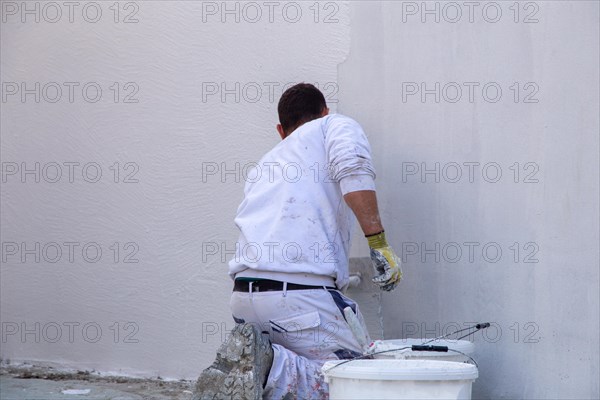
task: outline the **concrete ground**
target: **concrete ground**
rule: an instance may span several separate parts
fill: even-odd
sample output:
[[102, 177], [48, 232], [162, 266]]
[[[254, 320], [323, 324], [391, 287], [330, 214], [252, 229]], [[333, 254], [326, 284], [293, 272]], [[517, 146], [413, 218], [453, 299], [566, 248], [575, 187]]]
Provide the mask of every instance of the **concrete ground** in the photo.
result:
[[101, 376], [87, 371], [67, 372], [62, 372], [50, 367], [33, 366], [17, 367], [3, 365], [0, 369], [0, 400], [7, 400], [128, 400], [190, 400], [192, 396], [193, 381], [168, 381], [110, 376]]

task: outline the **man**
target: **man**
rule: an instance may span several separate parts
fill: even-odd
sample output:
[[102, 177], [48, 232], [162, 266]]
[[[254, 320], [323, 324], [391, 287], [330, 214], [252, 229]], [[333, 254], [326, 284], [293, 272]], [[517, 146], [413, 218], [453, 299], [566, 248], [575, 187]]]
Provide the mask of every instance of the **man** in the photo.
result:
[[302, 83], [285, 90], [278, 104], [279, 123], [276, 128], [283, 140], [263, 157], [254, 170], [248, 174], [244, 199], [239, 207], [235, 221], [241, 232], [236, 248], [236, 254], [229, 264], [229, 273], [235, 281], [230, 304], [236, 325], [227, 341], [218, 351], [216, 361], [200, 375], [196, 387], [196, 399], [229, 398], [256, 399], [319, 399], [328, 397], [328, 389], [320, 370], [326, 360], [345, 359], [362, 355], [370, 338], [356, 338], [345, 319], [344, 310], [349, 306], [366, 333], [366, 326], [356, 303], [341, 293], [349, 284], [348, 258], [354, 213], [369, 243], [376, 275], [372, 281], [384, 291], [392, 291], [401, 279], [400, 260], [388, 245], [378, 211], [369, 143], [361, 127], [353, 119], [340, 115], [330, 115], [323, 94], [313, 85]]

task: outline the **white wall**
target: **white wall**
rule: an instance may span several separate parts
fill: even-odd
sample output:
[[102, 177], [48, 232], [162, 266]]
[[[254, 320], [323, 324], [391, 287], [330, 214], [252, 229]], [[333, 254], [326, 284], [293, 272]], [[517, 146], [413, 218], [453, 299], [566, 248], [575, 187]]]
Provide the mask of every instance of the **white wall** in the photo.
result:
[[[238, 234], [232, 218], [242, 197], [242, 167], [258, 158], [278, 142], [276, 105], [285, 83], [305, 81], [315, 82], [334, 98], [338, 65], [349, 52], [349, 7], [342, 4], [335, 10], [338, 23], [323, 23], [324, 14], [316, 22], [308, 3], [262, 7], [263, 14], [255, 24], [256, 9], [242, 8], [238, 2], [240, 23], [235, 22], [235, 13], [221, 21], [221, 2], [131, 2], [138, 7], [137, 23], [121, 23], [136, 8], [121, 3], [120, 23], [114, 23], [113, 3], [99, 2], [103, 17], [96, 23], [87, 22], [81, 15], [84, 3], [75, 10], [73, 24], [63, 7], [63, 19], [55, 23], [44, 21], [55, 17], [50, 8], [37, 23], [28, 15], [25, 23], [21, 22], [20, 1], [17, 15], [11, 15], [12, 8], [6, 8], [6, 22], [2, 22], [2, 82], [58, 82], [65, 90], [61, 101], [50, 103], [55, 96], [49, 85], [37, 104], [33, 95], [27, 95], [23, 104], [19, 95], [8, 95], [2, 104], [2, 160], [7, 182], [2, 183], [2, 242], [6, 261], [2, 263], [2, 322], [6, 341], [2, 343], [2, 358], [12, 360], [49, 360], [94, 369], [193, 379], [210, 364], [223, 335], [234, 326], [229, 312], [229, 294], [232, 286], [222, 257], [228, 257], [221, 243], [232, 249]], [[21, 259], [23, 241], [29, 249], [40, 243], [40, 253], [52, 242], [60, 244], [64, 256], [56, 263], [36, 262], [33, 254]], [[82, 97], [81, 88], [87, 82], [98, 82], [104, 97], [94, 104]], [[103, 176], [96, 184], [82, 179], [82, 168], [87, 163], [99, 163]], [[21, 163], [32, 170], [40, 162], [40, 183], [27, 174], [23, 184], [20, 172], [10, 176], [10, 168]], [[83, 245], [97, 243], [103, 250], [99, 262], [88, 262], [81, 255]], [[239, 174], [202, 175], [215, 165], [235, 171], [238, 162]], [[56, 171], [51, 163], [60, 163], [64, 176], [57, 183], [50, 183]], [[70, 104], [66, 82], [81, 82]], [[74, 262], [70, 263], [65, 242], [77, 242]], [[123, 103], [123, 96], [138, 88], [137, 103]], [[122, 98], [115, 104], [110, 86], [119, 82]], [[70, 183], [65, 162], [76, 162], [74, 182]], [[22, 327], [34, 330], [39, 322], [38, 344], [34, 333], [21, 338]], [[114, 171], [109, 168], [118, 161], [121, 174], [114, 184]], [[221, 99], [220, 83], [235, 91]], [[110, 246], [117, 241], [120, 248], [117, 264]], [[133, 252], [138, 263], [124, 263], [124, 257]], [[74, 342], [69, 341], [69, 323], [73, 322]], [[56, 257], [51, 244], [46, 255], [48, 260]], [[56, 323], [63, 335], [55, 344]], [[88, 179], [94, 178], [93, 164], [87, 168]], [[131, 173], [138, 183], [123, 183]], [[94, 6], [88, 6], [88, 18], [94, 18]], [[103, 332], [96, 344], [96, 324]], [[298, 5], [303, 14], [295, 24]], [[89, 257], [95, 258], [94, 246], [89, 249]]]
[[[405, 277], [399, 290], [383, 298], [385, 337], [434, 337], [478, 321], [494, 322], [492, 329], [474, 335], [481, 375], [474, 387], [474, 396], [494, 398], [598, 398], [599, 354], [598, 205], [598, 86], [598, 2], [536, 2], [538, 23], [514, 23], [513, 2], [497, 3], [503, 14], [497, 23], [486, 22], [482, 16], [483, 2], [475, 10], [471, 24], [465, 6], [462, 20], [452, 24], [443, 20], [456, 17], [444, 3], [427, 2], [429, 10], [439, 4], [440, 22], [435, 24], [433, 15], [423, 14], [421, 2], [352, 3], [352, 46], [348, 60], [340, 67], [340, 111], [356, 117], [369, 133], [378, 172], [378, 193], [388, 236], [396, 249], [403, 253]], [[515, 82], [537, 84], [536, 103], [515, 102], [510, 86]], [[409, 95], [412, 81], [432, 89], [440, 81], [440, 98], [437, 104], [434, 95]], [[504, 91], [500, 100], [492, 103], [492, 88], [487, 101], [481, 94], [482, 86], [494, 82]], [[462, 99], [452, 104], [456, 96], [446, 84], [457, 81], [464, 89]], [[480, 83], [471, 102], [464, 82]], [[439, 162], [439, 183], [434, 173], [421, 176], [423, 167], [433, 170]], [[516, 184], [514, 172], [514, 163], [519, 163], [520, 173]], [[534, 253], [537, 263], [525, 262], [528, 254]], [[488, 5], [486, 17], [493, 20], [493, 6]], [[501, 168], [502, 177], [494, 184], [496, 168]], [[462, 169], [462, 179], [456, 179], [456, 163]], [[468, 165], [474, 168], [473, 182], [469, 182]], [[514, 242], [521, 248], [516, 262]], [[531, 5], [520, 17], [536, 11]], [[487, 244], [487, 261], [481, 253]], [[496, 261], [496, 247], [503, 252]], [[475, 251], [470, 261], [469, 247]]]
[[[271, 20], [267, 6], [255, 24], [256, 9], [238, 2], [240, 22], [230, 13], [221, 22], [221, 2], [159, 2], [122, 3], [118, 24], [109, 3], [98, 2], [103, 14], [98, 23], [87, 22], [80, 11], [87, 4], [87, 19], [94, 18], [93, 4], [81, 3], [70, 23], [66, 7], [59, 22], [50, 23], [55, 11], [40, 4], [40, 23], [30, 15], [21, 23], [21, 3], [4, 2], [1, 29], [2, 132], [2, 225], [1, 310], [3, 359], [53, 361], [81, 368], [192, 379], [211, 362], [222, 335], [233, 326], [228, 309], [229, 280], [225, 262], [238, 234], [231, 220], [242, 195], [243, 165], [256, 160], [276, 143], [276, 104], [284, 83], [302, 81], [318, 82], [331, 100], [339, 99], [339, 110], [358, 119], [369, 134], [378, 171], [380, 205], [390, 241], [404, 257], [405, 280], [397, 291], [382, 298], [386, 337], [435, 335], [471, 321], [494, 321], [494, 329], [474, 337], [481, 376], [474, 387], [476, 396], [494, 398], [598, 398], [598, 4], [594, 2], [540, 2], [520, 5], [519, 22], [515, 23], [512, 3], [497, 3], [503, 14], [497, 23], [487, 22], [495, 13], [491, 2], [479, 2], [470, 24], [465, 6], [462, 19], [450, 24], [454, 10], [439, 2], [440, 23], [427, 13], [421, 22], [421, 2], [373, 2], [321, 3], [316, 23], [312, 2], [278, 3]], [[52, 88], [36, 102], [32, 93], [23, 101], [10, 82], [28, 84], [56, 82], [63, 88], [63, 99], [51, 104]], [[450, 85], [436, 104], [433, 96], [407, 95], [412, 82], [432, 87], [457, 81], [463, 88], [463, 98], [453, 104]], [[97, 183], [86, 182], [81, 173], [85, 163], [99, 163], [103, 175]], [[96, 81], [104, 93], [95, 104], [82, 97], [81, 86]], [[482, 86], [493, 81], [504, 91], [496, 104], [480, 96]], [[81, 246], [96, 242], [103, 251], [98, 263], [83, 258]], [[497, 263], [485, 261], [480, 250], [487, 242], [491, 259], [495, 245], [503, 252]], [[410, 168], [433, 168], [440, 163], [439, 183], [433, 175], [410, 174]], [[222, 81], [232, 88], [239, 82], [239, 102], [233, 94], [219, 95]], [[439, 260], [410, 253], [434, 248], [440, 245]], [[214, 165], [235, 170], [239, 162], [238, 173], [206, 175]], [[21, 176], [22, 166], [32, 169], [40, 162], [40, 183], [33, 174]], [[64, 82], [79, 82], [71, 104]], [[464, 82], [480, 83], [471, 103]], [[63, 177], [52, 184], [54, 163], [62, 164]], [[48, 262], [54, 255], [53, 241], [64, 251], [58, 263]], [[72, 184], [64, 162], [78, 162]], [[40, 244], [40, 261], [23, 249]], [[137, 88], [136, 103], [124, 103], [124, 95]], [[515, 103], [510, 85], [519, 81], [520, 99]], [[368, 302], [362, 312], [377, 314], [377, 302]], [[71, 263], [66, 242], [79, 243]], [[452, 184], [456, 163], [462, 168], [463, 178]], [[537, 103], [522, 102], [535, 86]], [[356, 257], [366, 254], [361, 240], [352, 252]], [[125, 176], [137, 170], [137, 183], [124, 183]], [[476, 242], [473, 262], [469, 259], [467, 242]], [[137, 263], [124, 263], [124, 256], [134, 250]], [[98, 341], [90, 344], [96, 325], [103, 329]], [[503, 171], [500, 180], [493, 184], [494, 165]], [[119, 183], [114, 183], [114, 162], [119, 162]], [[526, 174], [535, 171], [536, 182], [524, 183]], [[133, 11], [138, 23], [121, 23]], [[114, 259], [113, 242], [120, 242], [117, 263]], [[39, 322], [39, 332], [21, 336], [24, 327], [34, 331]], [[532, 250], [538, 263], [523, 262]], [[533, 11], [538, 23], [522, 22]], [[470, 183], [467, 166], [472, 164], [476, 174]], [[294, 24], [296, 5], [303, 11], [299, 21]], [[519, 163], [518, 183], [514, 183], [514, 163]], [[113, 99], [116, 81], [120, 87], [118, 102]], [[63, 336], [52, 344], [57, 325]], [[89, 164], [87, 179], [94, 178], [93, 164]], [[454, 262], [456, 246], [464, 253]], [[75, 335], [69, 340], [69, 322]]]

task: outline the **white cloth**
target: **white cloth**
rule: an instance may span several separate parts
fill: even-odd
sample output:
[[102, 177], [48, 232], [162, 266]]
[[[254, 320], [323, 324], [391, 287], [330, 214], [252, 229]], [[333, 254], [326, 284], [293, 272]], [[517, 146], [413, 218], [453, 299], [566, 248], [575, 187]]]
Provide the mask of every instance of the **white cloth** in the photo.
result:
[[[334, 114], [308, 122], [297, 129], [265, 155], [246, 175], [245, 196], [239, 207], [235, 221], [241, 232], [234, 257], [229, 263], [229, 274], [233, 279], [237, 273], [245, 270], [245, 276], [254, 276], [253, 271], [280, 274], [279, 280], [303, 284], [314, 284], [314, 277], [322, 277], [321, 282], [334, 280], [339, 289], [348, 285], [348, 258], [352, 227], [354, 219], [343, 198], [345, 193], [361, 190], [375, 190], [374, 182], [375, 174], [371, 160], [369, 143], [360, 125], [350, 118], [338, 114]], [[312, 281], [303, 278], [303, 274], [312, 277]]]
[[320, 370], [325, 361], [350, 358], [354, 356], [361, 355], [363, 351], [346, 322], [342, 310], [347, 306], [352, 307], [364, 331], [368, 332], [357, 304], [337, 290], [311, 289], [307, 290], [273, 291], [269, 292], [233, 292], [230, 303], [232, 313], [235, 321], [257, 324], [261, 331], [268, 333], [273, 344], [274, 354], [273, 362], [265, 389], [264, 399], [281, 399], [288, 393], [292, 393], [295, 399], [327, 399], [329, 391]]

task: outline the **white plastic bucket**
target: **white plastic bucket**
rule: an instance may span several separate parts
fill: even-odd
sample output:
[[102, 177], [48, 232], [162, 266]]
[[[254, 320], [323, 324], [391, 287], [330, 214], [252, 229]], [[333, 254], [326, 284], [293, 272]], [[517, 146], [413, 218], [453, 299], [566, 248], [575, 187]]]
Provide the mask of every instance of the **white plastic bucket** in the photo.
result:
[[[426, 344], [428, 345], [445, 346], [449, 348], [449, 352], [417, 351], [411, 351], [409, 348], [401, 351], [392, 351], [373, 355], [377, 359], [423, 359], [443, 361], [449, 361], [466, 362], [469, 360], [469, 356], [473, 354], [475, 347], [472, 342], [465, 340], [447, 340], [439, 339]], [[431, 339], [410, 338], [405, 339], [386, 340], [378, 342], [377, 351], [388, 350], [399, 348], [409, 347], [413, 345], [419, 345], [429, 341]], [[451, 350], [459, 351], [459, 353]]]
[[329, 384], [329, 395], [331, 400], [382, 399], [471, 399], [471, 389], [473, 381], [478, 377], [478, 371], [475, 365], [455, 362], [426, 360], [354, 360], [346, 363], [342, 360], [326, 362], [322, 368], [325, 379]]

